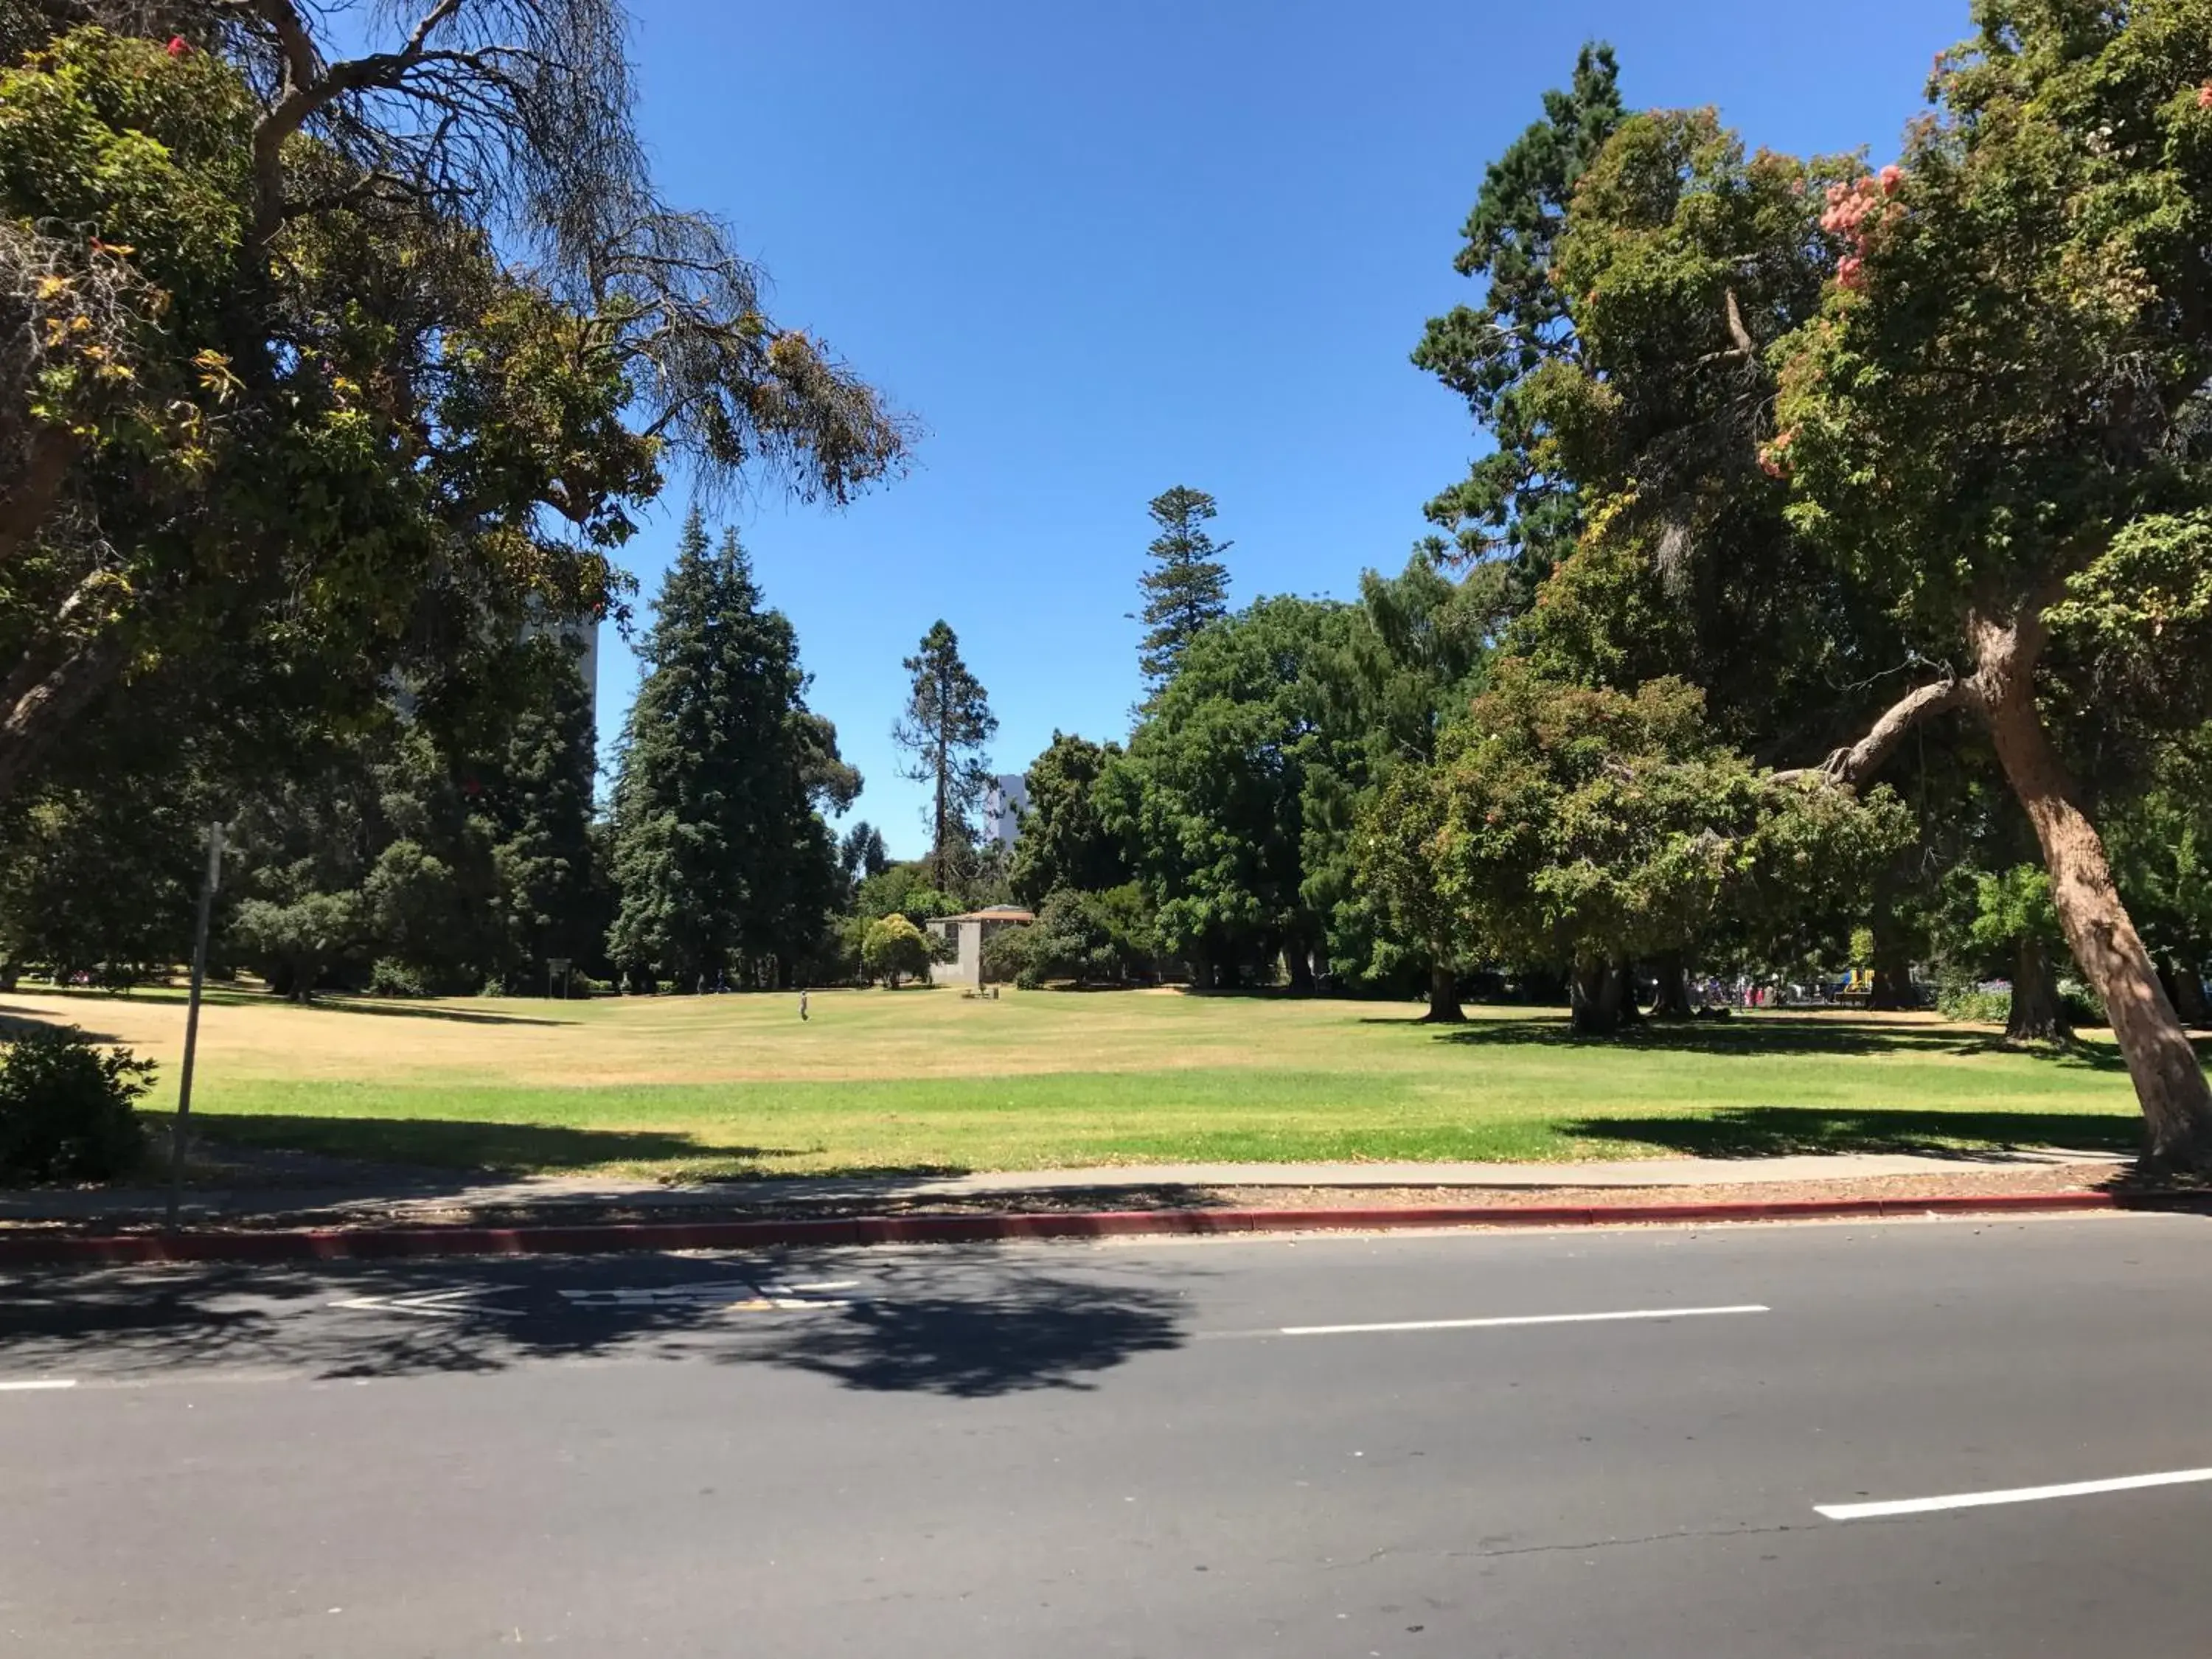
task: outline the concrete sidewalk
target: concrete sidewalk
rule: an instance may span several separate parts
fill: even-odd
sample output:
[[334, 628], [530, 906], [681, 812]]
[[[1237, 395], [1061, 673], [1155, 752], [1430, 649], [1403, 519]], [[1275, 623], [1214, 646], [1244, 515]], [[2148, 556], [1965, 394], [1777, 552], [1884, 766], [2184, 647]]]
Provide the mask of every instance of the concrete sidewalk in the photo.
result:
[[[374, 1214], [402, 1217], [414, 1211], [620, 1208], [726, 1210], [774, 1206], [970, 1198], [1023, 1194], [1123, 1193], [1180, 1188], [1484, 1189], [1521, 1192], [1671, 1188], [1684, 1189], [1954, 1175], [1978, 1171], [2080, 1167], [2085, 1186], [2126, 1162], [2111, 1154], [2040, 1148], [1999, 1153], [1799, 1155], [1765, 1158], [1661, 1158], [1544, 1164], [1513, 1163], [1182, 1164], [975, 1173], [954, 1176], [787, 1177], [686, 1185], [582, 1176], [501, 1177], [428, 1171], [391, 1172], [377, 1182], [195, 1188], [186, 1193], [182, 1212], [193, 1222], [273, 1216]], [[123, 1220], [161, 1214], [167, 1195], [157, 1189], [42, 1189], [0, 1193], [0, 1222]]]

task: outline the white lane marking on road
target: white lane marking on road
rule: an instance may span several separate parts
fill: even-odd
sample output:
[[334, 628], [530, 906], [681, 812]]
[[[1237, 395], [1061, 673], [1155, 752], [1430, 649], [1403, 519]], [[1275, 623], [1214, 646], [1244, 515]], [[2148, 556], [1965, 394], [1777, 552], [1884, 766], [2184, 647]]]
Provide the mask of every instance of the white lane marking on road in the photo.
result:
[[430, 1317], [456, 1317], [483, 1312], [512, 1316], [520, 1310], [488, 1304], [480, 1298], [500, 1292], [488, 1288], [465, 1287], [447, 1291], [387, 1297], [364, 1297], [334, 1301], [328, 1305], [341, 1309], [387, 1311]]
[[1626, 1310], [1573, 1314], [1486, 1317], [1280, 1328], [1283, 1335], [1304, 1336], [1477, 1328], [1668, 1319], [1765, 1313], [1772, 1310], [1764, 1304], [1727, 1306]]
[[1948, 1495], [1901, 1500], [1815, 1505], [1815, 1512], [1829, 1519], [1839, 1521], [1927, 1513], [1950, 1510], [2007, 1504], [2212, 1481], [2212, 1468], [2201, 1468], [2032, 1487]]
[[832, 1310], [850, 1306], [848, 1300], [824, 1297], [817, 1292], [852, 1288], [860, 1281], [833, 1281], [793, 1285], [732, 1280], [696, 1282], [661, 1286], [563, 1289], [558, 1293], [578, 1309], [620, 1309], [719, 1306], [744, 1311]]
[[73, 1389], [77, 1386], [76, 1379], [29, 1379], [9, 1381], [0, 1381], [0, 1391], [42, 1391]]

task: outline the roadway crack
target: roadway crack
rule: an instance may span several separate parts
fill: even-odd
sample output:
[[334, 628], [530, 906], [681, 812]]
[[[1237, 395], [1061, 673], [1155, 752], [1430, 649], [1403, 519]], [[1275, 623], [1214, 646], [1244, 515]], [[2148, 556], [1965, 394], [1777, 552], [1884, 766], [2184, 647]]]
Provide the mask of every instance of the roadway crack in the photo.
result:
[[1635, 1547], [1678, 1540], [1768, 1535], [1805, 1529], [1788, 1523], [1765, 1526], [1741, 1526], [1684, 1529], [1638, 1536], [1570, 1542], [1536, 1544], [1503, 1548], [1449, 1552], [1447, 1559], [1492, 1559], [1545, 1553], [1587, 1552]]
[[1322, 1570], [1325, 1571], [1334, 1571], [1370, 1565], [1393, 1553], [1389, 1547], [1376, 1549], [1363, 1559], [1324, 1564]]

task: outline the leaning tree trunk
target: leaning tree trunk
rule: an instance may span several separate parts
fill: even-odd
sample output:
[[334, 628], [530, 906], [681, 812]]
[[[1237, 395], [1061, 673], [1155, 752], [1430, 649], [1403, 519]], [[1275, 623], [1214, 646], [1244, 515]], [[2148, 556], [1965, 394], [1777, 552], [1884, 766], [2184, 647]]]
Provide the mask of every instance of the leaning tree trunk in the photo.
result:
[[2023, 935], [2019, 943], [2006, 1034], [2008, 1042], [2063, 1042], [2073, 1035], [2059, 995], [2057, 971], [2044, 940], [2033, 935]]
[[1618, 1035], [1623, 1024], [1623, 1005], [1626, 975], [1620, 967], [1607, 962], [1576, 968], [1572, 975], [1571, 1029], [1577, 1036], [1607, 1037]]
[[1651, 1018], [1675, 1020], [1693, 1018], [1695, 1012], [1691, 1002], [1686, 964], [1681, 952], [1669, 952], [1661, 957], [1654, 965], [1657, 986], [1650, 1014]]
[[2074, 959], [2103, 1001], [2145, 1118], [2145, 1167], [2212, 1171], [2212, 1090], [2155, 968], [2120, 898], [2100, 837], [2085, 812], [2042, 725], [2034, 701], [2033, 673], [2048, 635], [2042, 611], [2063, 592], [2063, 582], [2055, 579], [2008, 616], [1972, 614], [1966, 619], [1976, 660], [1972, 678], [1953, 677], [1917, 688], [1882, 714], [1857, 744], [1835, 751], [1820, 767], [1774, 775], [1775, 782], [1865, 785], [1917, 721], [1946, 709], [1970, 707], [1984, 720], [2008, 782], [2035, 828], [2051, 881], [2052, 900]]
[[2146, 1120], [2145, 1164], [2152, 1169], [2212, 1169], [2212, 1090], [2152, 961], [2120, 898], [2100, 836], [2079, 804], [2071, 781], [2051, 743], [2033, 701], [2033, 668], [2044, 636], [2039, 615], [2008, 625], [1978, 624], [1973, 701], [1984, 718], [2006, 777], [2035, 827], [2050, 878], [2052, 900], [2076, 963], [2102, 999]]
[[1462, 1023], [1465, 1017], [1459, 994], [1457, 975], [1446, 956], [1440, 954], [1431, 962], [1427, 1009], [1423, 1019], [1429, 1023]]

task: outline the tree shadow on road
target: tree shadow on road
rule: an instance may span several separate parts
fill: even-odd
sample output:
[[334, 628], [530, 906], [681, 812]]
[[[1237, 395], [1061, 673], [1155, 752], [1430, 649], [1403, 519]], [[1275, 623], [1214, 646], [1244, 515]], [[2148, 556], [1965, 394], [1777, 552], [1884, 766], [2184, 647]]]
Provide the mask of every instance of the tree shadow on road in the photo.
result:
[[1812, 1153], [1914, 1153], [1984, 1162], [2004, 1162], [2008, 1152], [2051, 1147], [2127, 1155], [2140, 1150], [2142, 1121], [2132, 1114], [1758, 1106], [1720, 1109], [1705, 1116], [1617, 1115], [1588, 1118], [1563, 1126], [1564, 1134], [1661, 1147], [1678, 1154], [1720, 1158], [1754, 1158]]
[[[196, 1371], [276, 1370], [333, 1381], [499, 1372], [532, 1364], [576, 1358], [706, 1362], [810, 1372], [850, 1389], [978, 1400], [1039, 1389], [1087, 1389], [1131, 1358], [1183, 1346], [1187, 1303], [1154, 1272], [1125, 1262], [1108, 1273], [1056, 1271], [1032, 1253], [951, 1248], [919, 1261], [892, 1264], [823, 1252], [768, 1252], [744, 1256], [647, 1256], [264, 1267], [228, 1264], [18, 1275], [0, 1301], [0, 1344], [9, 1375], [173, 1381]], [[835, 1291], [805, 1288], [844, 1279], [859, 1282]]]
[[1170, 1351], [1183, 1345], [1177, 1297], [1153, 1287], [1127, 1285], [1107, 1286], [1049, 1276], [1024, 1275], [962, 1291], [923, 1287], [858, 1303], [766, 1356], [774, 1364], [833, 1378], [848, 1389], [878, 1392], [927, 1392], [970, 1400], [1042, 1389], [1090, 1389], [1097, 1376], [1140, 1352]]

